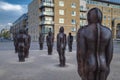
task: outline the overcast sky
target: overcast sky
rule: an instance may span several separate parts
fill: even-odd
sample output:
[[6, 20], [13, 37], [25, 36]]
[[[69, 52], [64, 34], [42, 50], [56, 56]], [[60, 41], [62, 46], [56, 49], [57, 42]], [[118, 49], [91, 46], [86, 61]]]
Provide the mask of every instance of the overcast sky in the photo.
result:
[[0, 0], [0, 30], [5, 27], [5, 28], [9, 28], [9, 24], [10, 25], [23, 14], [27, 12], [27, 5], [33, 0]]

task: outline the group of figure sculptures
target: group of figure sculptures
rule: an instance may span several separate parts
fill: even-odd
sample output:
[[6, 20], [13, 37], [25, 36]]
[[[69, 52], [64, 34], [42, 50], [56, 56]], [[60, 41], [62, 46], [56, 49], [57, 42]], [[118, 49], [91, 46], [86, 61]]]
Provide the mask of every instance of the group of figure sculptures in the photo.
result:
[[[113, 55], [113, 48], [112, 33], [110, 29], [102, 25], [102, 12], [97, 8], [91, 8], [93, 9], [89, 10], [87, 15], [88, 25], [84, 26], [78, 30], [77, 35], [77, 58], [78, 70], [78, 74], [81, 76], [82, 80], [107, 80], [108, 74], [109, 76], [110, 69], [110, 65]], [[27, 33], [27, 32], [20, 31], [16, 38], [15, 46], [17, 46], [15, 49], [16, 52], [18, 52], [19, 59], [20, 61], [24, 61], [24, 57], [28, 57], [29, 50], [30, 44], [30, 37]], [[64, 28], [62, 27], [61, 26], [59, 32], [57, 35], [57, 50], [59, 57], [60, 66], [65, 66], [65, 60], [66, 62], [65, 53], [67, 41], [66, 35], [64, 32]], [[54, 37], [52, 32], [51, 30], [51, 28], [46, 37], [46, 41], [48, 49], [48, 55], [51, 55], [52, 53], [53, 46], [54, 42]], [[69, 32], [68, 41], [68, 48], [71, 53], [72, 50], [73, 36]], [[43, 49], [44, 37], [43, 33], [40, 33], [39, 42], [40, 46], [40, 50], [42, 50]]]
[[[57, 51], [59, 55], [59, 58], [60, 66], [65, 66], [65, 52], [67, 40], [66, 38], [66, 34], [64, 32], [64, 28], [62, 27], [61, 26], [58, 34], [57, 37]], [[46, 37], [46, 41], [48, 49], [48, 55], [52, 55], [53, 48], [54, 42], [54, 36], [51, 30], [51, 29], [50, 27], [50, 31], [49, 31], [47, 36]], [[73, 36], [70, 34], [72, 33], [69, 33], [68, 38], [68, 43], [69, 51], [72, 52], [72, 50]], [[44, 49], [43, 48], [44, 41], [44, 37], [43, 33], [40, 33], [39, 40], [40, 50]]]
[[19, 62], [24, 62], [26, 57], [27, 59], [29, 56], [29, 51], [31, 40], [31, 38], [29, 34], [28, 33], [28, 29], [24, 30], [25, 29], [21, 29], [18, 34], [17, 33], [14, 37], [14, 39], [15, 53], [18, 53]]

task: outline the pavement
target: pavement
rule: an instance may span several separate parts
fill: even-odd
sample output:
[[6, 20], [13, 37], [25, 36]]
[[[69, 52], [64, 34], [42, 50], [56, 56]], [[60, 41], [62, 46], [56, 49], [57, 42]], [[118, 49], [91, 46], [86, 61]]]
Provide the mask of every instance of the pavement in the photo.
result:
[[[7, 43], [0, 43], [0, 80], [81, 80], [77, 72], [76, 52], [75, 48], [76, 48], [74, 44], [73, 52], [68, 52], [68, 50], [66, 50], [66, 66], [64, 67], [63, 68], [58, 66], [59, 62], [59, 60], [57, 52], [55, 48], [54, 46], [53, 54], [51, 55], [49, 55], [48, 56], [46, 47], [44, 47], [44, 50], [39, 50], [39, 45], [37, 45], [37, 42], [33, 42], [31, 45], [30, 53], [29, 58], [27, 58], [25, 62], [18, 62], [18, 59], [17, 54], [14, 53], [14, 47], [12, 43], [11, 42]], [[114, 44], [114, 50], [113, 59], [111, 63], [111, 70], [110, 74], [108, 78], [108, 80], [120, 80], [120, 61], [120, 53], [119, 55], [120, 49], [120, 43], [116, 42]], [[3, 46], [6, 45], [6, 47]], [[36, 49], [34, 48], [37, 47]]]

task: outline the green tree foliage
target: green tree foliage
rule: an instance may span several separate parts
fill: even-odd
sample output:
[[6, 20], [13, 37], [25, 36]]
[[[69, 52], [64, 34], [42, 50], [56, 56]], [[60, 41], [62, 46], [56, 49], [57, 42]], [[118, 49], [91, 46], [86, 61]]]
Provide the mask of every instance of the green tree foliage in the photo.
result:
[[10, 32], [8, 31], [6, 31], [2, 33], [2, 37], [6, 38], [6, 39], [10, 38]]

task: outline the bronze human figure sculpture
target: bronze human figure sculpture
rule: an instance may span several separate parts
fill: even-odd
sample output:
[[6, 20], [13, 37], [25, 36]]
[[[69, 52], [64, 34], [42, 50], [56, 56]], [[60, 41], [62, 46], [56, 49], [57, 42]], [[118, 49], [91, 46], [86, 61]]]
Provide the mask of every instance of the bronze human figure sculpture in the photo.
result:
[[57, 35], [57, 49], [59, 56], [60, 66], [62, 67], [66, 66], [65, 65], [66, 60], [65, 62], [65, 56], [66, 42], [66, 34], [64, 32], [64, 28], [62, 27], [60, 27], [59, 33]]
[[72, 49], [73, 37], [71, 33], [69, 33], [68, 38], [68, 44], [69, 52], [72, 52]]
[[52, 50], [54, 41], [54, 37], [52, 31], [51, 33], [51, 28], [50, 31], [49, 31], [47, 36], [46, 37], [46, 41], [48, 49], [48, 55], [51, 55], [52, 54]]
[[18, 35], [17, 36], [17, 42], [18, 48], [17, 46], [18, 50], [18, 54], [19, 62], [24, 62], [25, 60], [25, 50], [27, 43], [27, 39], [25, 38], [27, 38], [25, 34], [24, 35], [24, 30], [20, 30]]
[[39, 38], [39, 45], [41, 51], [43, 49], [44, 37], [43, 33], [41, 32], [40, 31]]
[[26, 29], [25, 32], [27, 43], [26, 47], [25, 48], [25, 58], [28, 58], [29, 56], [29, 50], [31, 42], [31, 37], [28, 33], [28, 29]]
[[110, 29], [106, 27], [101, 24], [102, 22], [102, 12], [97, 8], [93, 8], [88, 12], [87, 17], [88, 21], [88, 25], [84, 26], [81, 28], [79, 30], [77, 34], [77, 56], [78, 68], [78, 72], [82, 79], [83, 80], [107, 80], [108, 74], [109, 76], [110, 69], [110, 65], [113, 55], [113, 49], [112, 34]]
[[17, 43], [17, 34], [15, 33], [13, 37], [13, 40], [15, 49], [15, 53], [17, 53], [18, 52], [17, 47], [18, 46]]

